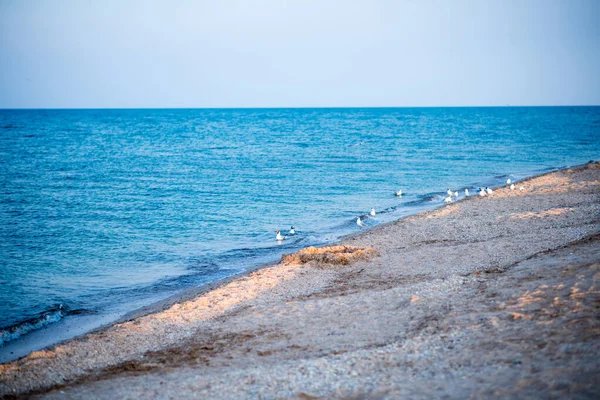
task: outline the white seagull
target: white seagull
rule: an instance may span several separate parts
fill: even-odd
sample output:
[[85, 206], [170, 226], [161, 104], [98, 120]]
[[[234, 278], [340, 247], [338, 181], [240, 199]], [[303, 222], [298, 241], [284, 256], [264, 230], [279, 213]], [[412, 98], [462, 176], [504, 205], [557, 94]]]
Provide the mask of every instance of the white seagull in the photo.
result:
[[361, 227], [364, 227], [365, 226], [363, 222], [361, 220], [359, 216], [356, 221], [356, 224]]
[[524, 186], [520, 186], [519, 189], [521, 191], [523, 191], [525, 189]]
[[375, 210], [373, 207], [370, 212], [371, 217], [372, 216], [375, 216], [376, 214]]
[[395, 195], [399, 197], [401, 197], [403, 193], [402, 190], [399, 190], [395, 192]]
[[487, 187], [486, 186], [486, 190], [487, 194], [492, 194], [493, 192], [493, 190], [491, 188]]
[[486, 191], [482, 188], [480, 188], [479, 195], [479, 196], [483, 197], [486, 196]]
[[454, 196], [458, 198], [458, 191], [455, 191], [453, 194]]
[[465, 189], [465, 196], [468, 197], [469, 197], [469, 190], [467, 189]]
[[451, 203], [452, 201], [452, 196], [450, 195], [448, 196], [444, 199], [445, 204], [446, 203]]
[[278, 231], [277, 229], [276, 234], [276, 240], [279, 241], [284, 240], [285, 238], [285, 236], [282, 236], [279, 229]]
[[294, 226], [292, 226], [289, 232], [290, 235], [294, 235], [295, 234], [295, 230]]
[[514, 190], [515, 189], [515, 185], [514, 184], [510, 184], [510, 190]]
[[511, 183], [511, 179], [509, 179], [511, 178], [507, 179], [506, 184], [508, 187]]
[[448, 196], [452, 196], [453, 194], [453, 193], [449, 187], [447, 190], [447, 192]]

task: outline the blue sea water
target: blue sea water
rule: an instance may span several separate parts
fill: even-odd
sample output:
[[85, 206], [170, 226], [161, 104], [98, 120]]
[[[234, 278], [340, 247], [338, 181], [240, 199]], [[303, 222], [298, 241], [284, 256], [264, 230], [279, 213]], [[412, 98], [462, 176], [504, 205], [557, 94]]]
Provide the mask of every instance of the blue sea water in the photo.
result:
[[[360, 229], [354, 222], [362, 214], [368, 227], [442, 204], [445, 190], [498, 185], [505, 181], [600, 158], [600, 107], [505, 107], [501, 108], [245, 109], [37, 110], [0, 110], [0, 350], [13, 340], [70, 319], [100, 320], [108, 315], [118, 316], [181, 291], [235, 274], [305, 246], [327, 243]], [[298, 233], [279, 244], [275, 240], [275, 229], [285, 232], [293, 225]], [[372, 206], [379, 212], [375, 218], [366, 217]], [[393, 195], [400, 188], [406, 193], [401, 199]]]

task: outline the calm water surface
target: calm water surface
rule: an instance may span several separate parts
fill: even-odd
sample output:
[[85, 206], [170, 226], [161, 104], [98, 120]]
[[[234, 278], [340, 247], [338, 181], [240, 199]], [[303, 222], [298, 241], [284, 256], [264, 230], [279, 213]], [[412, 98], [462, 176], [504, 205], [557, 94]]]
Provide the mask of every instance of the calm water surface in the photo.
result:
[[[277, 260], [281, 254], [309, 245], [326, 243], [359, 229], [354, 220], [364, 214], [366, 225], [371, 226], [442, 204], [444, 190], [491, 186], [537, 173], [600, 158], [600, 107], [516, 108], [294, 109], [81, 110], [0, 110], [0, 353], [7, 343], [45, 327], [76, 318], [98, 319], [112, 313], [123, 313], [186, 289], [225, 277], [256, 265]], [[276, 228], [286, 232], [294, 224], [298, 233], [279, 244], [274, 240]], [[372, 206], [379, 212], [375, 218], [365, 218]], [[392, 194], [399, 188], [406, 193], [401, 199]]]

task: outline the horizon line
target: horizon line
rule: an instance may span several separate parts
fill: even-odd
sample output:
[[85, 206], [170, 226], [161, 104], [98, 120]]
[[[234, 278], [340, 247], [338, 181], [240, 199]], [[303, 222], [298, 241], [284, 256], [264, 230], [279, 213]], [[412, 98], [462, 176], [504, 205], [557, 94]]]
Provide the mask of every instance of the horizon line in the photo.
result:
[[562, 105], [514, 105], [509, 104], [505, 105], [485, 105], [437, 106], [295, 106], [291, 107], [281, 106], [253, 107], [211, 107], [213, 106], [205, 107], [143, 107], [5, 107], [7, 108], [0, 107], [1, 111], [34, 110], [198, 110], [202, 109], [207, 110], [266, 110], [271, 109], [275, 110], [280, 109], [400, 109], [423, 108], [546, 108], [569, 107], [599, 107], [600, 104], [584, 104]]

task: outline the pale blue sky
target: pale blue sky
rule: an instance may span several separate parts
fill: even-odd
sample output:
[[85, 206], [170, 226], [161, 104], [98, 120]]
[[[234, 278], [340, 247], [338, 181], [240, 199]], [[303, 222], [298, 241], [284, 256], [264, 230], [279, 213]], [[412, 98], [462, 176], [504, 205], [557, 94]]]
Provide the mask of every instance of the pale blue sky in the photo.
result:
[[401, 1], [303, 0], [126, 1], [55, 1], [0, 0], [0, 108], [45, 107], [262, 107], [536, 105], [600, 104], [600, 0]]

